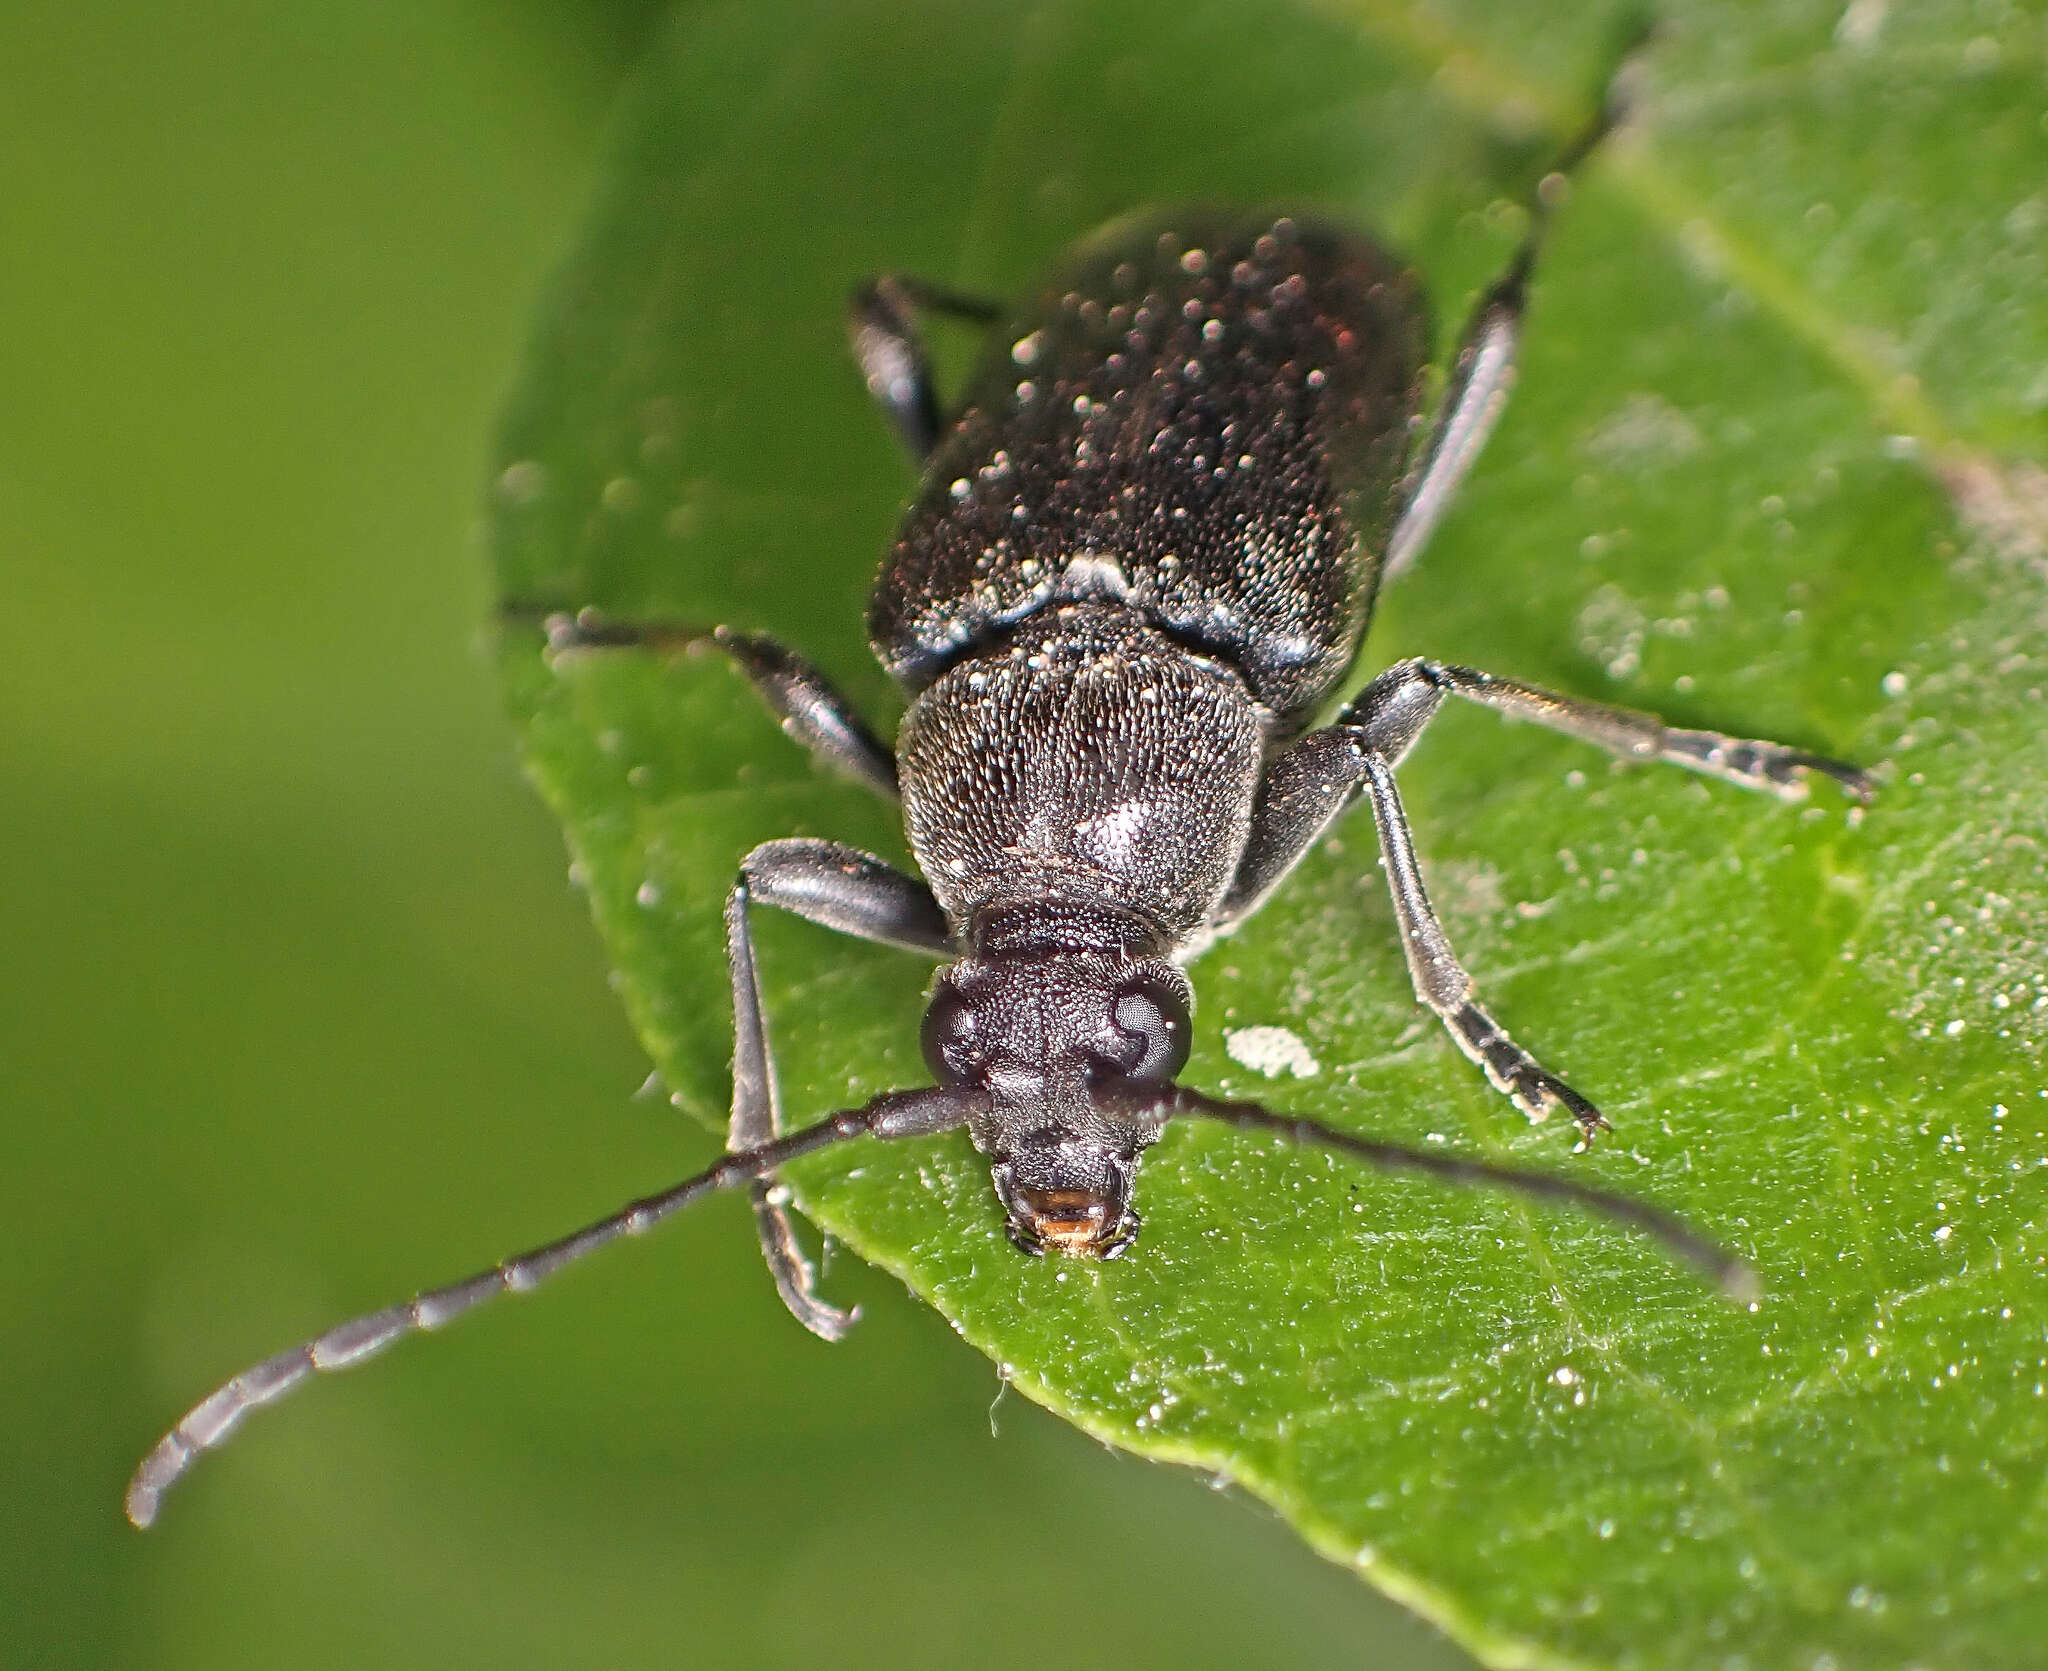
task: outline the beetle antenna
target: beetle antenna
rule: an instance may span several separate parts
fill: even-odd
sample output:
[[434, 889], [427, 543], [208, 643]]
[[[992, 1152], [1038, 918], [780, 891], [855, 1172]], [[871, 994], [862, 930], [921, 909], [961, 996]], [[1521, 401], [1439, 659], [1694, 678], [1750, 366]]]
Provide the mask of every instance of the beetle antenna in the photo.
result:
[[151, 1449], [134, 1474], [125, 1497], [126, 1516], [140, 1529], [154, 1522], [163, 1494], [183, 1476], [204, 1451], [223, 1445], [251, 1409], [277, 1401], [316, 1373], [350, 1369], [389, 1348], [409, 1333], [436, 1330], [487, 1300], [509, 1292], [525, 1293], [556, 1272], [621, 1237], [640, 1235], [708, 1194], [761, 1179], [792, 1160], [859, 1136], [889, 1138], [932, 1134], [961, 1124], [980, 1103], [979, 1093], [929, 1088], [883, 1094], [864, 1106], [754, 1148], [729, 1153], [701, 1173], [624, 1207], [564, 1237], [412, 1299], [353, 1319], [242, 1371], [199, 1402]]
[[1729, 1297], [1747, 1304], [1762, 1292], [1755, 1272], [1745, 1261], [1694, 1231], [1678, 1217], [1636, 1199], [1549, 1174], [1526, 1172], [1340, 1131], [1309, 1118], [1273, 1111], [1257, 1103], [1214, 1098], [1186, 1087], [1173, 1087], [1163, 1113], [1196, 1115], [1246, 1129], [1270, 1131], [1299, 1144], [1318, 1146], [1353, 1156], [1383, 1170], [1422, 1174], [1455, 1184], [1505, 1189], [1535, 1199], [1569, 1204], [1604, 1216], [1652, 1237], [1673, 1254], [1697, 1268]]

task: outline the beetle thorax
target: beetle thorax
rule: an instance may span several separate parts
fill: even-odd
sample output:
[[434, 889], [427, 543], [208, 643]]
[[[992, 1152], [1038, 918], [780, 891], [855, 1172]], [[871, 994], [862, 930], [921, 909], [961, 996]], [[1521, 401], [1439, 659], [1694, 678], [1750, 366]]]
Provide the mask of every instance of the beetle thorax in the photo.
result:
[[1245, 843], [1263, 748], [1259, 716], [1239, 676], [1220, 663], [1190, 654], [1126, 608], [1080, 603], [1032, 616], [1001, 642], [954, 664], [910, 707], [898, 741], [907, 829], [921, 867], [962, 936], [990, 914], [1049, 900], [1122, 913], [1150, 923], [1167, 946], [1178, 946], [1206, 920], [1233, 875]]

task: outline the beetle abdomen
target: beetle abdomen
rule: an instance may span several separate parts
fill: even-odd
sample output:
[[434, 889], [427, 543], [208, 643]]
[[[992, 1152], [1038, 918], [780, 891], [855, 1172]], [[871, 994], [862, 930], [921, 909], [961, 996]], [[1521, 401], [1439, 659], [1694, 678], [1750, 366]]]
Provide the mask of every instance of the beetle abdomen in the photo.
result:
[[869, 613], [870, 638], [886, 668], [917, 689], [959, 656], [1052, 602], [1095, 598], [1125, 603], [1172, 636], [1237, 668], [1275, 735], [1298, 730], [1346, 671], [1362, 633], [1424, 365], [1426, 314], [1413, 274], [1364, 236], [1311, 220], [1193, 210], [1116, 224], [1097, 236], [1000, 326], [886, 562]]

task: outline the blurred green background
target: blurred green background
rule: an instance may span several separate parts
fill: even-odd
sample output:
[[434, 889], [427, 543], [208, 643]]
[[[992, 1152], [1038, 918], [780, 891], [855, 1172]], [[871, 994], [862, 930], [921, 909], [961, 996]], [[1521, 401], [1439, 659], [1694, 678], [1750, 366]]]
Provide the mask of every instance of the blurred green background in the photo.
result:
[[839, 1349], [805, 1337], [775, 1305], [737, 1200], [715, 1203], [643, 1249], [305, 1397], [200, 1471], [145, 1539], [118, 1514], [127, 1470], [188, 1400], [257, 1354], [568, 1225], [699, 1161], [710, 1144], [662, 1102], [629, 1100], [643, 1072], [551, 821], [520, 779], [478, 640], [487, 595], [474, 524], [488, 436], [539, 286], [583, 215], [611, 99], [659, 12], [638, 0], [145, 1], [83, 6], [16, 0], [0, 16], [0, 599], [8, 640], [0, 665], [0, 1081], [12, 1151], [0, 1191], [12, 1248], [0, 1271], [1, 1663], [11, 1666], [920, 1665], [1050, 1653], [1106, 1665], [1462, 1665], [1461, 1655], [1301, 1548], [1271, 1516], [1183, 1474], [1112, 1456], [997, 1387], [988, 1366], [891, 1285], [842, 1264], [832, 1291], [865, 1304], [869, 1321]]

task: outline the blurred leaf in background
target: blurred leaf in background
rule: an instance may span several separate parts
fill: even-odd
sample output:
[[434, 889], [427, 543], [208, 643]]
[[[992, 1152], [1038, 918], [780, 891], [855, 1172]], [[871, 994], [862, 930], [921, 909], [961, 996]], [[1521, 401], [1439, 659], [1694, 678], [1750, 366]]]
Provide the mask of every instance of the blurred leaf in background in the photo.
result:
[[[820, 1156], [797, 1173], [817, 1222], [933, 1302], [1025, 1392], [1112, 1444], [1199, 1466], [1272, 1502], [1307, 1538], [1495, 1664], [2044, 1663], [2043, 1141], [2044, 573], [2048, 166], [2041, 20], [1977, 7], [1671, 6], [1638, 118], [1588, 170], [1545, 264], [1516, 407], [1422, 573], [1390, 598], [1373, 660], [1423, 651], [1723, 728], [1888, 763], [1886, 794], [1867, 818], [1828, 795], [1797, 811], [1463, 715], [1433, 734], [1406, 777], [1449, 925], [1506, 1023], [1610, 1108], [1617, 1135], [1590, 1157], [1517, 1120], [1413, 1005], [1364, 828], [1319, 852], [1267, 913], [1204, 962], [1196, 1082], [1253, 1090], [1226, 1048], [1235, 1027], [1289, 1025], [1324, 1072], [1273, 1094], [1364, 1130], [1562, 1170], [1660, 1200], [1751, 1254], [1772, 1292], [1754, 1313], [1726, 1305], [1613, 1228], [1370, 1176], [1344, 1162], [1212, 1130], [1171, 1132], [1145, 1169], [1143, 1248], [1112, 1267], [1017, 1260], [966, 1138]], [[1081, 231], [1136, 204], [1215, 199], [1331, 204], [1387, 230], [1437, 276], [1449, 329], [1521, 230], [1512, 200], [1583, 118], [1627, 17], [1588, 10], [1564, 24], [1520, 6], [918, 7], [878, 3], [692, 8], [657, 51], [623, 120], [601, 209], [555, 292], [505, 428], [491, 531], [502, 596], [777, 632], [878, 708], [892, 701], [860, 644], [860, 602], [907, 478], [843, 357], [841, 299], [863, 274], [901, 268], [971, 291], [1011, 293]], [[716, 1123], [729, 1041], [717, 904], [742, 852], [770, 835], [827, 834], [901, 856], [886, 810], [811, 773], [727, 667], [627, 655], [550, 660], [521, 628], [501, 656], [535, 778], [562, 817], [636, 1028], [679, 1100]], [[786, 924], [763, 931], [788, 1105], [816, 1114], [920, 1077], [915, 1041], [923, 965]]]

